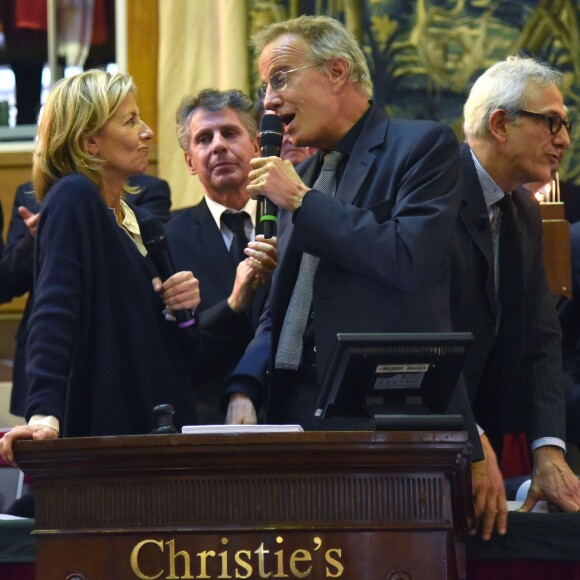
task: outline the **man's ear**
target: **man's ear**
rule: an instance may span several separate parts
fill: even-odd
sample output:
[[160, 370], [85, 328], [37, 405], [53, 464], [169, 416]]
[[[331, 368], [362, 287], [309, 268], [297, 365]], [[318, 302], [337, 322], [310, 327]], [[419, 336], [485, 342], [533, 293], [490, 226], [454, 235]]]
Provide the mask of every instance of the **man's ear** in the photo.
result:
[[191, 156], [188, 152], [184, 152], [184, 158], [188, 171], [191, 175], [196, 175], [197, 171], [193, 163]]
[[500, 143], [505, 143], [508, 134], [511, 121], [506, 111], [502, 109], [496, 109], [490, 114], [489, 121], [489, 130], [492, 136]]
[[253, 144], [254, 152], [253, 157], [260, 157], [261, 155], [260, 149], [259, 138], [257, 135], [253, 140]]
[[346, 60], [341, 57], [335, 57], [326, 62], [326, 69], [330, 80], [334, 88], [340, 88], [348, 81], [349, 75], [349, 66]]

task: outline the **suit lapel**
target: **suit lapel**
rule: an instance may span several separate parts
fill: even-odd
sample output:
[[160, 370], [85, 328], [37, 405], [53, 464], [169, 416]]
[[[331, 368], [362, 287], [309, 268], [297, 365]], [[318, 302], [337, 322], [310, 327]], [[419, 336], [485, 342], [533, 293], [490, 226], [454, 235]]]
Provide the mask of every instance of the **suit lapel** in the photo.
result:
[[384, 142], [389, 120], [378, 107], [373, 106], [350, 157], [336, 193], [336, 197], [347, 204], [353, 204], [364, 182], [375, 163], [376, 157], [372, 152], [375, 147], [382, 146]]
[[203, 255], [206, 261], [210, 260], [207, 265], [209, 271], [214, 272], [224, 290], [228, 293], [231, 291], [236, 269], [230, 257], [226, 246], [223, 240], [220, 230], [218, 229], [204, 198], [196, 208], [194, 215], [194, 232], [197, 246], [201, 249], [200, 255]]
[[307, 185], [311, 187], [313, 186], [316, 176], [318, 166], [322, 164], [322, 153], [317, 153], [319, 154], [314, 155], [308, 160], [307, 160], [299, 167], [304, 167], [304, 171], [299, 171], [302, 181]]
[[[376, 106], [372, 106], [371, 110], [355, 146], [349, 158], [341, 180], [336, 193], [336, 197], [347, 204], [353, 204], [363, 184], [375, 162], [376, 156], [371, 152], [375, 148], [383, 145], [389, 121], [388, 117]], [[321, 160], [320, 154], [307, 161], [305, 169], [300, 172], [303, 182], [309, 186], [313, 186]]]
[[493, 242], [487, 209], [480, 184], [470, 150], [467, 145], [461, 145], [461, 154], [463, 188], [462, 201], [460, 211], [460, 218], [465, 229], [465, 234], [476, 248], [487, 272], [486, 279], [486, 293], [492, 313], [496, 316], [496, 305], [494, 269]]

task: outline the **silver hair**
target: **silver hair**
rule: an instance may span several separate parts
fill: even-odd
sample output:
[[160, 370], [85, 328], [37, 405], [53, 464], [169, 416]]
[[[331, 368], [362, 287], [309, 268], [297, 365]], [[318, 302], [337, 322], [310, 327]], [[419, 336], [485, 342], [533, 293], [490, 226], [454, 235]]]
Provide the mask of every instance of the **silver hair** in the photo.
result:
[[229, 108], [237, 112], [242, 122], [252, 139], [257, 135], [257, 123], [255, 117], [253, 101], [241, 91], [235, 89], [224, 91], [212, 89], [204, 89], [197, 95], [184, 97], [178, 109], [176, 117], [177, 127], [177, 136], [180, 146], [185, 152], [189, 151], [191, 136], [191, 118], [198, 109], [214, 112]]
[[504, 109], [510, 116], [514, 116], [518, 110], [526, 108], [527, 91], [530, 86], [542, 88], [561, 85], [563, 81], [563, 74], [548, 65], [530, 57], [516, 56], [510, 56], [506, 60], [495, 63], [477, 79], [471, 89], [464, 107], [464, 132], [466, 139], [484, 137], [489, 129], [489, 120], [493, 110]]

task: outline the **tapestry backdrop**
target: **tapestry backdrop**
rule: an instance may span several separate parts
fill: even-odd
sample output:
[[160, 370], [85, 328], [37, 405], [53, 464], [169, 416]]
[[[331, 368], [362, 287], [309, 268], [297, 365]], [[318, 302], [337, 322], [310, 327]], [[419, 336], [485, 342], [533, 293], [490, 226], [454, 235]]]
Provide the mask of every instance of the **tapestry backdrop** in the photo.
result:
[[[574, 0], [395, 0], [248, 0], [250, 34], [269, 23], [304, 14], [325, 14], [341, 20], [361, 43], [368, 58], [374, 81], [375, 101], [383, 105], [391, 116], [440, 120], [452, 126], [461, 140], [462, 136], [462, 107], [471, 84], [484, 69], [511, 54], [524, 53], [542, 59], [566, 74], [564, 97], [573, 125], [571, 135], [572, 145], [560, 172], [560, 179], [577, 180], [580, 172], [580, 153], [576, 138], [580, 133], [578, 111], [580, 107], [580, 60], [579, 3]], [[253, 59], [250, 65], [254, 90], [260, 83], [255, 75], [256, 65]]]

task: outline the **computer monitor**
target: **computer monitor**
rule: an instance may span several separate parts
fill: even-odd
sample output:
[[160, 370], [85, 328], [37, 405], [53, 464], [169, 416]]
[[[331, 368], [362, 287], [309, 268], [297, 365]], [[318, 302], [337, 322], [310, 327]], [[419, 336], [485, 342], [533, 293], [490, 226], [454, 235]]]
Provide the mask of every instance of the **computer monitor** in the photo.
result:
[[374, 417], [377, 429], [417, 429], [462, 428], [462, 417], [446, 415], [445, 411], [462, 368], [466, 351], [473, 339], [472, 333], [339, 333], [334, 351], [315, 411], [315, 415], [323, 418], [338, 417]]

